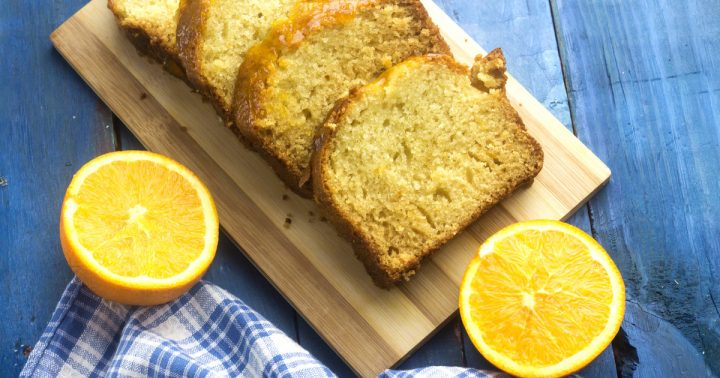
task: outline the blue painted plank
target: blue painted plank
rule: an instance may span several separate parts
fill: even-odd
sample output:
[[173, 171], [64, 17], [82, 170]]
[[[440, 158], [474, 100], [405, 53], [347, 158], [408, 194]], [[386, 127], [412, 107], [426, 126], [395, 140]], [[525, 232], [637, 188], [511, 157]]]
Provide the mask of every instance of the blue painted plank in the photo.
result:
[[[655, 376], [663, 366], [662, 376], [681, 376], [705, 364], [711, 374], [720, 376], [720, 222], [717, 215], [720, 211], [720, 180], [716, 177], [720, 169], [720, 57], [720, 2], [709, 0], [678, 2], [665, 0], [607, 1], [552, 0], [564, 66], [568, 79], [571, 107], [579, 137], [610, 166], [614, 174], [607, 188], [590, 202], [596, 236], [616, 261], [625, 279], [629, 304], [624, 328], [630, 346], [617, 342], [628, 351], [634, 348], [640, 359], [637, 365], [621, 359], [620, 366], [633, 368], [636, 376]], [[659, 321], [651, 326], [637, 320], [653, 318]], [[680, 334], [687, 342], [677, 341]]]
[[4, 319], [0, 324], [0, 377], [16, 376], [26, 361], [27, 346], [34, 345], [46, 325], [71, 274], [60, 249], [58, 233], [59, 211], [66, 187], [75, 171], [84, 163], [99, 154], [113, 149], [111, 113], [53, 49], [48, 38], [50, 32], [84, 4], [84, 0], [62, 2], [16, 1], [4, 2], [0, 14], [0, 81], [3, 85], [0, 91], [0, 197], [0, 303]]
[[429, 366], [464, 366], [465, 363], [462, 346], [462, 325], [458, 316], [456, 316], [446, 325], [442, 328], [423, 345], [411, 355], [401, 364], [397, 368], [402, 370], [419, 368]]
[[536, 0], [475, 1], [471, 0], [435, 0], [438, 5], [487, 51], [497, 47], [502, 48], [507, 58], [508, 71], [521, 83], [565, 125], [569, 128], [571, 123], [567, 100], [550, 9], [547, 1]]
[[703, 356], [676, 327], [651, 312], [647, 311], [636, 303], [628, 302], [626, 316], [620, 333], [614, 342], [616, 348], [623, 357], [618, 360], [620, 376], [651, 377], [694, 377], [713, 376], [713, 372], [703, 362]]

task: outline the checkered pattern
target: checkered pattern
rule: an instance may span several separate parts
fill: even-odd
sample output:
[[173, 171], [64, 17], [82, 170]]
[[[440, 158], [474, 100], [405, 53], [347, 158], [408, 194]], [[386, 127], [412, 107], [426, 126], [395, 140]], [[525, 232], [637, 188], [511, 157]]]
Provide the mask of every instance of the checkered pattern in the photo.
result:
[[[67, 288], [47, 328], [31, 354], [21, 377], [99, 377], [103, 376], [142, 377], [336, 377], [331, 371], [270, 323], [238, 299], [212, 284], [201, 282], [176, 301], [161, 306], [147, 307], [126, 306], [103, 300], [74, 279]], [[389, 378], [494, 377], [478, 371], [455, 368], [428, 368], [405, 372], [387, 371], [380, 376]]]
[[511, 378], [511, 376], [504, 373], [496, 372], [488, 372], [470, 369], [455, 367], [430, 367], [426, 368], [404, 371], [388, 370], [380, 374], [378, 378]]

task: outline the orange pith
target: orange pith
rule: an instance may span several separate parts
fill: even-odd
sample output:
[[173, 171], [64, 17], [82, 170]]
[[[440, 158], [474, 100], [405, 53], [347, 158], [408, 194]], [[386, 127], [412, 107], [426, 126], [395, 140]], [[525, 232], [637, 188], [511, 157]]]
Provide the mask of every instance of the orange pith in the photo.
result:
[[624, 285], [617, 269], [601, 246], [580, 230], [564, 223], [552, 221], [531, 221], [510, 226], [488, 239], [468, 268], [461, 286], [460, 303], [462, 320], [474, 344], [484, 356], [501, 368], [513, 374], [523, 376], [560, 376], [580, 369], [603, 351], [618, 331], [624, 312]]
[[129, 304], [149, 304], [162, 303], [180, 295], [203, 275], [214, 256], [219, 225], [214, 203], [207, 189], [194, 174], [180, 164], [160, 155], [138, 151], [126, 151], [106, 154], [88, 163], [76, 174], [67, 191], [61, 215], [61, 239], [65, 255], [72, 269], [85, 284], [98, 294], [106, 298]]

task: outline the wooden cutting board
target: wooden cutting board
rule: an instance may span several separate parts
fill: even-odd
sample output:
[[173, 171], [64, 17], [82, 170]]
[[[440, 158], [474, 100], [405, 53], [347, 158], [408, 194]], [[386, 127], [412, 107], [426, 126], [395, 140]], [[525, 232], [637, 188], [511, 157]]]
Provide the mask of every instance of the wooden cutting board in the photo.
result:
[[[465, 268], [481, 242], [498, 229], [516, 221], [540, 218], [565, 219], [577, 209], [610, 178], [610, 170], [578, 140], [513, 78], [507, 83], [508, 96], [524, 120], [530, 132], [544, 147], [546, 165], [531, 187], [520, 191], [492, 210], [427, 261], [414, 279], [400, 287], [387, 291], [376, 288], [354, 256], [350, 247], [319, 214], [313, 202], [298, 197], [286, 189], [267, 164], [254, 153], [244, 148], [221, 123], [212, 108], [180, 80], [164, 72], [160, 66], [139, 55], [118, 29], [104, 0], [93, 0], [54, 32], [50, 38], [57, 49], [148, 149], [174, 158], [191, 168], [206, 182], [216, 199], [222, 225], [227, 233], [297, 310], [359, 375], [370, 376], [399, 363], [456, 312], [459, 284]], [[426, 0], [426, 7], [446, 38], [458, 60], [468, 64], [483, 50], [432, 1]]]

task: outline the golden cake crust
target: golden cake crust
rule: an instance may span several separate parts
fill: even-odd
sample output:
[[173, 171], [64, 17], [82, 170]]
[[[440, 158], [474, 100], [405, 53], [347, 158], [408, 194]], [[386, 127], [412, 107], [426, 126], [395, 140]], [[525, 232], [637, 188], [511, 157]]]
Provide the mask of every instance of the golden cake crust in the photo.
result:
[[293, 51], [309, 36], [329, 27], [334, 27], [350, 20], [361, 11], [380, 4], [399, 4], [411, 7], [414, 18], [423, 24], [432, 36], [435, 50], [440, 53], [449, 53], [450, 49], [440, 35], [439, 29], [431, 20], [424, 6], [417, 0], [330, 0], [319, 1], [296, 8], [287, 21], [273, 27], [265, 40], [248, 51], [245, 61], [239, 71], [234, 102], [234, 121], [232, 126], [245, 142], [264, 157], [287, 186], [300, 195], [307, 198], [312, 197], [312, 181], [309, 181], [310, 169], [301, 171], [292, 169], [290, 163], [291, 157], [283, 152], [268, 148], [266, 136], [257, 123], [266, 115], [263, 106], [265, 102], [263, 95], [268, 84], [268, 80], [278, 68], [277, 63], [284, 51]]
[[[180, 61], [175, 41], [166, 38], [160, 27], [149, 22], [140, 20], [133, 20], [125, 16], [122, 5], [122, 0], [108, 0], [107, 6], [113, 13], [120, 28], [126, 35], [130, 41], [140, 53], [149, 56], [163, 65], [168, 72], [182, 79], [186, 79], [185, 74]], [[173, 28], [173, 25], [165, 25], [169, 28]]]
[[212, 4], [212, 0], [180, 0], [180, 3], [177, 16], [178, 22], [176, 35], [179, 60], [186, 73], [188, 80], [192, 87], [209, 100], [225, 123], [231, 122], [231, 109], [224, 106], [224, 101], [220, 93], [211, 86], [207, 78], [201, 71], [201, 63], [199, 55], [203, 45], [203, 36], [205, 32], [209, 8]]
[[[286, 11], [305, 1], [319, 3], [325, 0], [245, 0], [232, 3], [220, 2], [216, 0], [180, 0], [177, 30], [177, 46], [179, 58], [193, 87], [210, 101], [229, 127], [232, 122], [232, 99], [228, 97], [228, 89], [231, 97], [233, 88], [227, 89], [222, 87], [228, 82], [220, 77], [226, 76], [232, 77], [231, 81], [234, 85], [239, 66], [245, 51], [254, 44], [253, 36], [246, 40], [250, 36], [240, 37], [246, 32], [255, 30], [254, 38], [264, 38], [264, 28], [269, 27], [273, 22], [284, 18]], [[217, 50], [219, 48], [230, 49], [225, 52], [224, 57], [233, 56], [240, 51], [244, 53], [238, 55], [238, 60], [222, 68], [214, 67], [206, 61], [207, 51]], [[239, 8], [249, 16], [250, 9], [256, 9], [265, 6], [275, 10], [271, 13], [261, 12], [258, 18], [254, 16], [241, 19], [233, 19], [230, 12]], [[223, 44], [213, 43], [212, 39], [217, 37], [211, 26], [213, 22], [225, 25], [226, 32], [236, 38], [223, 37]], [[233, 48], [233, 42], [239, 40], [244, 43], [243, 48]], [[232, 27], [228, 27], [227, 20], [233, 20]], [[241, 24], [246, 27], [238, 27], [237, 24]]]
[[[205, 79], [200, 73], [199, 59], [197, 53], [202, 42], [200, 38], [204, 29], [204, 24], [203, 19], [211, 0], [180, 0], [177, 16], [176, 43], [179, 59], [186, 73], [188, 80], [194, 88], [209, 97], [210, 95], [212, 104], [218, 104], [218, 98], [212, 98], [213, 94], [208, 91], [208, 85]], [[223, 109], [215, 109], [220, 112]]]

